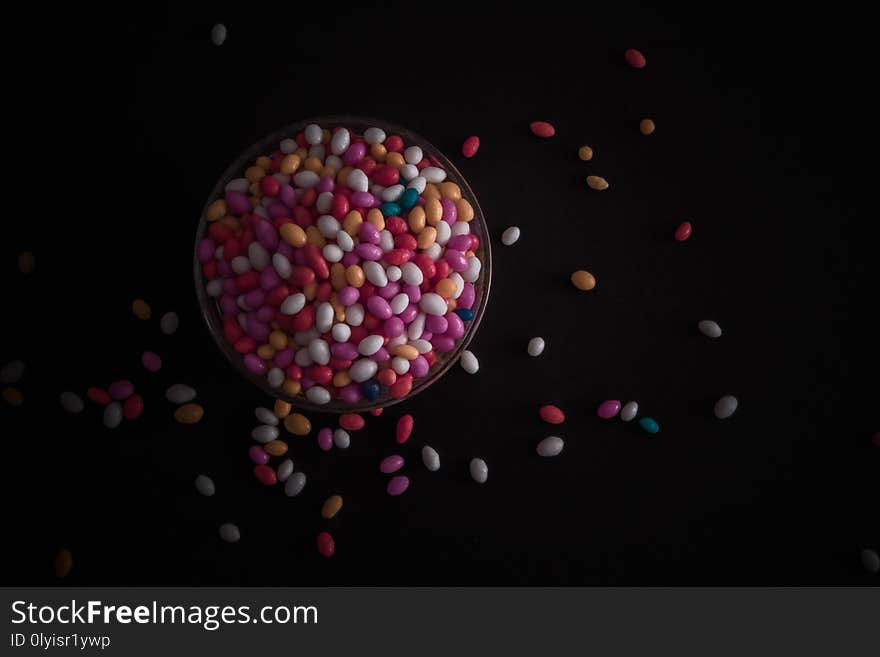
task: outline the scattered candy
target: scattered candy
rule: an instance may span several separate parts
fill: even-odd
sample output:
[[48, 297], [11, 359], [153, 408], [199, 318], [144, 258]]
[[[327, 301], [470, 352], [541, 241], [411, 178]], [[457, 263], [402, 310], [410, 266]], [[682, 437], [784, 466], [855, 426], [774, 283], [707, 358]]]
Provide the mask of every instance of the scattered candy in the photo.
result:
[[515, 243], [520, 237], [520, 231], [519, 227], [515, 226], [511, 226], [503, 232], [501, 240], [504, 245], [509, 246]]
[[564, 442], [562, 438], [555, 436], [549, 436], [540, 441], [537, 446], [536, 449], [538, 455], [544, 457], [551, 457], [560, 454], [564, 446]]
[[645, 417], [639, 420], [639, 425], [641, 429], [650, 434], [656, 434], [659, 430], [659, 424], [653, 418], [649, 417]]
[[586, 178], [586, 181], [589, 187], [594, 190], [601, 191], [606, 190], [609, 186], [609, 184], [605, 178], [599, 176], [591, 175]]
[[275, 413], [269, 409], [264, 407], [257, 407], [255, 410], [255, 415], [258, 421], [265, 425], [276, 426], [279, 424], [279, 420]]
[[75, 414], [82, 412], [84, 409], [84, 402], [79, 396], [72, 392], [67, 391], [60, 394], [60, 404], [65, 411]]
[[170, 386], [166, 391], [166, 399], [170, 402], [177, 404], [181, 404], [189, 402], [195, 399], [197, 395], [196, 390], [189, 386], [184, 384], [178, 383]]
[[654, 121], [649, 118], [645, 118], [640, 121], [639, 126], [639, 130], [641, 134], [646, 136], [651, 134], [655, 131], [656, 127]]
[[224, 523], [219, 528], [219, 534], [222, 540], [230, 543], [234, 543], [240, 541], [240, 530], [235, 524], [229, 523]]
[[227, 29], [225, 25], [221, 23], [218, 23], [213, 26], [211, 30], [211, 39], [212, 43], [216, 46], [220, 46], [225, 42], [227, 35]]
[[686, 221], [680, 224], [676, 230], [674, 236], [676, 241], [682, 242], [690, 238], [692, 234], [692, 226], [690, 222]]
[[144, 401], [142, 396], [136, 393], [131, 395], [128, 399], [126, 399], [123, 405], [123, 415], [125, 419], [132, 420], [137, 419], [142, 413], [144, 409]]
[[530, 124], [530, 131], [536, 136], [543, 138], [549, 138], [555, 136], [555, 127], [550, 123], [542, 121], [535, 121]]
[[317, 549], [320, 554], [325, 557], [331, 557], [335, 552], [335, 542], [332, 536], [326, 532], [320, 532], [317, 537]]
[[727, 395], [719, 399], [714, 406], [714, 413], [717, 419], [725, 419], [731, 417], [736, 412], [738, 405], [738, 400], [735, 396]]
[[488, 467], [485, 461], [479, 458], [474, 458], [470, 461], [469, 468], [471, 476], [477, 483], [486, 483], [488, 476]]
[[150, 351], [147, 351], [142, 354], [141, 362], [146, 370], [153, 373], [158, 372], [162, 366], [162, 361], [160, 356], [154, 352]]
[[288, 452], [288, 446], [285, 441], [278, 439], [274, 439], [263, 446], [263, 450], [271, 456], [278, 457], [282, 456]]
[[713, 339], [721, 337], [722, 333], [722, 329], [715, 321], [709, 320], [701, 320], [698, 324], [698, 330], [704, 335]]
[[269, 466], [265, 464], [259, 464], [254, 466], [253, 471], [255, 478], [264, 485], [271, 486], [277, 484], [277, 476], [274, 470]]
[[257, 442], [266, 444], [278, 438], [279, 434], [279, 430], [276, 426], [268, 425], [259, 425], [252, 430], [251, 437]]
[[414, 425], [414, 419], [411, 414], [406, 414], [399, 419], [396, 428], [396, 441], [400, 444], [407, 442], [412, 432]]
[[35, 267], [35, 258], [32, 252], [26, 251], [18, 255], [18, 267], [21, 273], [26, 274], [26, 275], [32, 273]]
[[117, 400], [105, 406], [103, 414], [103, 422], [105, 426], [110, 429], [118, 427], [121, 423], [123, 419], [123, 410], [122, 406]]
[[54, 562], [55, 575], [59, 578], [64, 578], [71, 572], [73, 565], [73, 560], [72, 553], [67, 549], [61, 549], [56, 555]]
[[3, 389], [2, 395], [7, 404], [16, 407], [20, 406], [24, 400], [23, 394], [16, 388], [9, 386]]
[[21, 379], [26, 368], [25, 363], [21, 360], [14, 360], [4, 365], [0, 371], [0, 383], [6, 385], [16, 383]]
[[290, 413], [292, 409], [292, 405], [288, 402], [281, 399], [277, 399], [274, 404], [273, 411], [276, 417], [280, 419], [286, 418]]
[[176, 332], [179, 326], [179, 317], [175, 312], [171, 311], [163, 315], [160, 320], [160, 328], [163, 333], [167, 335], [170, 335]]
[[436, 450], [427, 445], [422, 448], [421, 454], [423, 463], [428, 470], [432, 472], [438, 471], [440, 467], [440, 458]]
[[151, 316], [151, 308], [143, 299], [136, 299], [132, 304], [132, 311], [138, 319], [145, 320], [149, 320]]
[[639, 69], [644, 68], [646, 64], [646, 60], [643, 54], [639, 51], [635, 49], [629, 49], [624, 52], [626, 63], [631, 67]]
[[392, 478], [387, 485], [387, 493], [392, 496], [398, 496], [404, 493], [408, 489], [410, 482], [409, 478], [406, 476], [400, 475]]
[[863, 567], [871, 574], [878, 574], [880, 571], [880, 556], [874, 549], [862, 549], [861, 558]]
[[578, 149], [578, 157], [585, 162], [588, 162], [593, 159], [593, 149], [585, 144]]
[[293, 413], [284, 418], [284, 426], [287, 431], [296, 435], [303, 436], [308, 435], [311, 430], [311, 423], [307, 417], [299, 413]]
[[639, 407], [638, 403], [634, 401], [631, 401], [626, 403], [623, 407], [620, 412], [620, 417], [622, 421], [628, 422], [633, 420], [636, 416], [638, 412]]
[[390, 474], [400, 469], [404, 464], [404, 458], [399, 455], [390, 455], [382, 460], [379, 467], [380, 471], [385, 474]]
[[333, 430], [328, 427], [321, 428], [317, 435], [317, 441], [320, 448], [325, 451], [329, 451], [333, 446], [334, 443], [333, 438]]
[[472, 158], [477, 152], [480, 146], [480, 139], [476, 136], [471, 136], [465, 140], [462, 146], [462, 155], [466, 158]]
[[600, 404], [597, 410], [597, 415], [603, 419], [611, 419], [617, 415], [621, 408], [621, 402], [618, 400], [606, 400]]
[[200, 421], [204, 414], [204, 410], [200, 405], [193, 403], [188, 403], [178, 408], [175, 412], [174, 416], [176, 421], [183, 424], [194, 424]]
[[348, 432], [341, 428], [337, 429], [333, 432], [333, 442], [337, 448], [342, 449], [347, 449], [350, 445], [350, 436]]
[[325, 501], [322, 507], [321, 514], [322, 518], [327, 519], [331, 519], [336, 516], [343, 506], [343, 500], [341, 496], [337, 495], [333, 495], [329, 497]]
[[539, 408], [539, 414], [542, 420], [547, 423], [557, 425], [563, 423], [565, 420], [565, 414], [561, 409], [554, 405], [544, 405]]
[[300, 494], [306, 484], [306, 477], [304, 473], [300, 472], [294, 472], [287, 480], [285, 483], [285, 495], [289, 497], [294, 497]]
[[288, 458], [280, 463], [277, 468], [277, 478], [279, 482], [286, 482], [293, 473], [294, 469], [294, 464], [292, 460]]
[[596, 285], [596, 280], [593, 274], [584, 270], [577, 270], [571, 276], [571, 281], [576, 288], [583, 291], [588, 291], [594, 289]]
[[527, 351], [530, 356], [535, 357], [539, 356], [543, 353], [545, 346], [545, 341], [540, 337], [533, 337], [529, 342], [527, 347]]
[[478, 372], [479, 368], [479, 363], [475, 355], [470, 350], [463, 350], [460, 360], [462, 368], [469, 374], [474, 374]]
[[365, 425], [365, 421], [363, 417], [357, 414], [348, 413], [340, 415], [339, 422], [341, 427], [349, 431], [354, 431], [362, 429]]
[[208, 497], [215, 495], [215, 485], [212, 479], [205, 475], [198, 475], [195, 480], [195, 489], [202, 495]]

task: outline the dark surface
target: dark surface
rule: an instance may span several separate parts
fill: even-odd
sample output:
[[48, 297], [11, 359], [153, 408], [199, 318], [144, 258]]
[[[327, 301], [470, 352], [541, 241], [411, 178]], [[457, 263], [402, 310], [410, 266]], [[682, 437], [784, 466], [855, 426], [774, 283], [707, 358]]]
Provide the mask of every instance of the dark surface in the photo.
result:
[[[18, 356], [28, 361], [23, 408], [0, 407], [7, 476], [6, 584], [52, 584], [52, 558], [62, 545], [73, 551], [75, 584], [877, 584], [860, 566], [860, 549], [880, 545], [877, 447], [876, 322], [878, 266], [876, 208], [859, 199], [876, 188], [870, 163], [872, 118], [864, 99], [871, 77], [862, 58], [859, 16], [841, 11], [830, 17], [801, 10], [776, 16], [739, 7], [654, 13], [623, 2], [575, 16], [541, 3], [542, 15], [475, 15], [473, 8], [369, 11], [318, 14], [289, 3], [250, 9], [51, 13], [22, 18], [15, 27], [30, 43], [9, 82], [23, 134], [36, 136], [5, 192], [25, 206], [6, 220], [2, 362]], [[294, 459], [310, 480], [303, 495], [293, 500], [254, 481], [247, 455], [255, 405], [267, 402], [222, 360], [199, 316], [191, 279], [192, 234], [205, 196], [228, 163], [257, 138], [289, 122], [326, 112], [384, 117], [424, 135], [454, 159], [475, 189], [497, 240], [492, 298], [473, 348], [482, 366], [476, 377], [455, 368], [429, 392], [368, 422], [347, 452], [321, 453], [312, 438], [290, 440]], [[58, 393], [131, 377], [148, 402], [145, 417], [108, 432], [94, 406], [72, 418], [58, 408]], [[377, 461], [396, 450], [392, 429], [402, 411], [416, 416], [415, 433], [402, 450], [413, 485], [402, 498], [388, 498]], [[605, 398], [635, 399], [662, 427], [653, 438], [631, 424], [597, 419], [594, 408]], [[177, 380], [196, 386], [207, 417], [195, 427], [177, 425], [162, 391]], [[569, 420], [559, 429], [540, 424], [536, 408], [547, 401], [563, 407]], [[540, 460], [534, 444], [553, 432], [567, 439], [560, 458]], [[711, 406], [722, 394], [737, 394], [741, 409], [727, 422], [714, 419]], [[329, 561], [316, 555], [315, 535], [324, 528], [336, 535], [337, 555]], [[37, 255], [37, 271], [26, 279], [14, 269], [15, 253], [28, 247]], [[596, 273], [597, 289], [579, 294], [567, 280], [578, 267]], [[342, 494], [346, 505], [336, 520], [321, 521], [320, 504], [332, 492]], [[487, 459], [489, 483], [478, 487], [466, 473], [473, 455]], [[172, 308], [182, 317], [178, 335], [162, 336], [157, 317]], [[419, 462], [424, 443], [439, 450], [444, 467], [431, 474]], [[138, 361], [145, 348], [160, 352], [166, 367], [150, 376]], [[219, 493], [207, 500], [191, 485], [198, 472], [213, 476]], [[538, 141], [526, 126], [538, 118], [556, 124], [556, 138]], [[725, 336], [710, 342], [694, 326], [703, 317], [718, 320]], [[152, 303], [154, 320], [140, 323], [129, 310], [138, 295]], [[221, 522], [238, 523], [243, 541], [228, 546], [216, 534]], [[622, 62], [628, 46], [645, 52], [649, 67], [636, 72]], [[472, 133], [483, 147], [473, 161], [460, 158], [460, 143]], [[212, 47], [208, 31], [217, 20], [229, 26], [226, 45]], [[536, 334], [549, 342], [541, 359], [528, 358], [524, 346]], [[691, 241], [676, 244], [671, 234], [685, 218], [695, 225]], [[585, 188], [586, 174], [604, 175], [612, 185], [602, 194]], [[499, 234], [512, 223], [523, 228], [520, 242], [502, 247]], [[654, 136], [640, 136], [637, 122], [648, 115], [658, 124]], [[575, 157], [583, 142], [596, 150], [592, 163]], [[334, 418], [311, 416], [316, 431]]]

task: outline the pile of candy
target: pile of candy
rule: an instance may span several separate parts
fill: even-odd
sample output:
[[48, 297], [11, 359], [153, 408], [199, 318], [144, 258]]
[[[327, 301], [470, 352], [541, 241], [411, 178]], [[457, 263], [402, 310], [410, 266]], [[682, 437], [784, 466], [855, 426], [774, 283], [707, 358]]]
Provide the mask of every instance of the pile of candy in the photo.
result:
[[478, 294], [476, 287], [482, 268], [480, 239], [470, 230], [475, 208], [434, 157], [375, 126], [359, 135], [342, 126], [332, 132], [312, 123], [293, 138], [283, 139], [274, 153], [258, 157], [243, 175], [227, 183], [224, 196], [206, 207], [207, 234], [197, 246], [208, 295], [217, 301], [225, 336], [253, 375], [266, 377], [270, 386], [292, 397], [302, 394], [313, 403], [375, 401], [384, 393], [397, 400], [409, 394], [415, 381], [429, 374], [439, 354], [453, 351], [466, 332]]

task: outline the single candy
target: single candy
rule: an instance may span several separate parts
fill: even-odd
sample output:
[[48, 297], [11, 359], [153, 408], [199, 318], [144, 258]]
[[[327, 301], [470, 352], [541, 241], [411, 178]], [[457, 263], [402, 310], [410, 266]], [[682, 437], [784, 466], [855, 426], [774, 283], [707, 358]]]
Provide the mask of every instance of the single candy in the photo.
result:
[[434, 472], [440, 469], [440, 458], [436, 450], [431, 447], [426, 445], [421, 449], [422, 460], [426, 468], [430, 471]]
[[279, 429], [275, 426], [264, 424], [256, 427], [252, 430], [251, 437], [256, 441], [263, 444], [268, 443], [278, 438], [279, 434]]
[[10, 384], [17, 383], [22, 377], [26, 368], [25, 363], [21, 360], [15, 360], [4, 365], [0, 371], [0, 383], [7, 385]]
[[392, 496], [398, 496], [404, 493], [408, 489], [410, 482], [409, 478], [406, 476], [400, 475], [392, 478], [387, 485], [387, 493]]
[[577, 270], [571, 276], [572, 283], [578, 290], [587, 291], [594, 289], [596, 285], [596, 280], [593, 274], [585, 270]]
[[537, 445], [536, 451], [539, 456], [548, 457], [557, 456], [563, 450], [564, 442], [562, 438], [555, 436], [549, 436], [540, 441]]
[[341, 428], [335, 430], [333, 434], [333, 441], [337, 448], [342, 449], [347, 449], [350, 445], [350, 436], [348, 432]]
[[388, 474], [398, 471], [404, 464], [404, 459], [402, 456], [394, 454], [384, 458], [380, 463], [379, 468], [382, 473]]
[[82, 412], [84, 409], [84, 402], [79, 396], [72, 392], [63, 392], [60, 396], [60, 404], [65, 411], [76, 414]]
[[655, 124], [653, 120], [649, 118], [645, 118], [640, 121], [639, 125], [639, 129], [641, 134], [646, 136], [652, 134], [655, 130]]
[[123, 405], [123, 414], [125, 419], [132, 420], [137, 419], [142, 413], [144, 409], [144, 401], [142, 396], [138, 394], [133, 394], [127, 399], [126, 399]]
[[341, 496], [337, 495], [332, 495], [326, 499], [322, 506], [321, 513], [322, 518], [327, 519], [331, 519], [336, 516], [343, 506], [343, 500]]
[[134, 392], [134, 386], [129, 380], [121, 380], [111, 383], [108, 387], [108, 392], [111, 398], [118, 401], [124, 400], [131, 396]]
[[556, 425], [563, 423], [565, 420], [565, 414], [561, 409], [554, 405], [544, 405], [539, 408], [539, 415], [544, 422]]
[[287, 416], [284, 420], [284, 426], [287, 431], [296, 435], [303, 436], [308, 435], [311, 430], [311, 423], [305, 416], [299, 413], [294, 413]]
[[198, 492], [203, 495], [209, 497], [215, 495], [215, 485], [212, 479], [205, 475], [198, 475], [195, 480], [195, 487]]
[[698, 324], [698, 330], [704, 335], [713, 339], [721, 337], [722, 333], [722, 329], [715, 321], [709, 320], [701, 320]]
[[103, 389], [95, 387], [90, 387], [86, 393], [87, 397], [93, 402], [102, 405], [110, 404], [112, 400], [109, 394]]
[[638, 403], [634, 401], [630, 401], [624, 405], [620, 412], [620, 419], [626, 422], [632, 421], [636, 417], [639, 408]]
[[478, 483], [486, 483], [488, 476], [488, 467], [485, 461], [480, 458], [473, 458], [469, 464], [469, 470], [472, 478]]
[[862, 550], [861, 559], [863, 567], [870, 573], [876, 575], [880, 570], [880, 555], [874, 550], [866, 548]]
[[555, 127], [550, 123], [542, 121], [535, 121], [530, 124], [530, 131], [536, 136], [543, 138], [549, 138], [555, 136]]
[[301, 472], [293, 472], [285, 483], [285, 495], [289, 497], [294, 497], [300, 494], [306, 484], [306, 475]]
[[462, 368], [469, 374], [474, 374], [478, 372], [479, 368], [479, 363], [475, 355], [470, 350], [464, 350], [461, 355], [461, 359], [460, 360]]
[[174, 417], [179, 423], [186, 424], [194, 424], [200, 421], [204, 414], [204, 410], [200, 405], [193, 403], [189, 403], [179, 407], [175, 412]]
[[122, 421], [123, 417], [123, 412], [122, 405], [118, 402], [112, 402], [105, 407], [103, 414], [103, 422], [106, 427], [112, 429], [118, 427]]
[[593, 150], [589, 145], [584, 145], [579, 148], [578, 153], [579, 158], [583, 161], [588, 161], [592, 159], [593, 155]]
[[270, 458], [269, 454], [259, 445], [252, 445], [249, 449], [249, 458], [256, 464], [265, 464], [269, 462]]
[[618, 400], [606, 400], [600, 404], [597, 410], [597, 415], [603, 419], [611, 419], [617, 415], [621, 408], [621, 402]]
[[680, 224], [676, 230], [674, 236], [676, 240], [681, 242], [687, 240], [691, 236], [692, 232], [692, 226], [690, 222], [686, 221]]
[[480, 146], [480, 139], [476, 136], [471, 136], [465, 140], [462, 146], [462, 153], [465, 158], [470, 158], [474, 156], [477, 152]]
[[545, 341], [540, 337], [533, 337], [529, 342], [527, 347], [527, 351], [530, 356], [535, 357], [539, 356], [543, 353], [545, 346]]
[[319, 553], [323, 556], [328, 558], [333, 556], [335, 552], [335, 542], [332, 536], [326, 532], [320, 532], [317, 537], [317, 548]]
[[397, 443], [402, 444], [408, 440], [413, 430], [414, 422], [412, 415], [406, 414], [399, 419], [396, 428], [396, 439]]
[[357, 414], [351, 413], [347, 413], [340, 416], [339, 421], [341, 427], [346, 430], [353, 431], [362, 429], [365, 425], [365, 421], [363, 417]]
[[279, 482], [286, 482], [293, 473], [294, 468], [294, 464], [292, 460], [288, 458], [283, 461], [278, 465], [276, 473]]
[[255, 410], [255, 415], [258, 421], [265, 425], [277, 426], [279, 422], [278, 418], [272, 410], [264, 407], [257, 407]]
[[594, 190], [601, 191], [608, 189], [609, 184], [605, 178], [598, 176], [592, 175], [588, 176], [586, 180], [589, 187]]
[[224, 523], [219, 528], [219, 534], [222, 540], [230, 543], [234, 543], [240, 541], [240, 530], [235, 524], [229, 523]]
[[179, 317], [175, 312], [171, 311], [163, 315], [160, 320], [160, 328], [163, 333], [167, 335], [170, 335], [176, 332], [179, 326]]
[[191, 401], [196, 398], [196, 391], [190, 386], [183, 384], [174, 384], [166, 390], [166, 399], [171, 402], [177, 404], [182, 404]]
[[649, 417], [644, 417], [639, 420], [639, 425], [641, 429], [650, 434], [656, 434], [659, 430], [659, 424], [653, 418]]
[[211, 39], [212, 43], [216, 46], [220, 46], [225, 42], [227, 35], [227, 29], [225, 25], [221, 23], [218, 23], [213, 26], [211, 30]]
[[151, 310], [149, 305], [142, 299], [136, 299], [132, 304], [132, 311], [140, 320], [149, 320], [151, 316]]
[[738, 400], [735, 396], [727, 395], [719, 399], [714, 406], [714, 413], [717, 419], [725, 419], [731, 417], [736, 412], [738, 405]]
[[520, 231], [519, 227], [515, 226], [511, 226], [503, 232], [501, 240], [504, 245], [509, 246], [515, 243], [520, 237]]
[[646, 64], [646, 60], [643, 54], [639, 51], [635, 49], [627, 49], [624, 54], [626, 63], [631, 67], [639, 69], [644, 68]]
[[154, 352], [150, 351], [147, 351], [142, 354], [142, 358], [141, 360], [144, 367], [147, 371], [155, 373], [161, 369], [162, 365], [162, 361], [160, 356]]
[[317, 441], [320, 449], [324, 451], [329, 451], [333, 445], [333, 431], [329, 427], [325, 427], [320, 429], [317, 435]]

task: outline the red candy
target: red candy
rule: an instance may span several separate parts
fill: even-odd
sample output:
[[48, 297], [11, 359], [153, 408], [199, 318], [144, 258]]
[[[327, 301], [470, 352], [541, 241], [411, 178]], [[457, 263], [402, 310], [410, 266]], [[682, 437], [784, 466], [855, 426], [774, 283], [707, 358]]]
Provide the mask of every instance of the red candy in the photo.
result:
[[530, 130], [535, 135], [542, 138], [549, 138], [555, 136], [555, 127], [550, 123], [542, 121], [535, 121], [530, 124]]
[[384, 409], [380, 407], [380, 408], [373, 409], [369, 412], [374, 416], [377, 417], [381, 415]]
[[692, 226], [690, 222], [685, 221], [679, 225], [675, 232], [675, 239], [680, 242], [687, 240], [691, 236], [692, 232]]
[[281, 183], [277, 179], [270, 175], [266, 175], [260, 181], [260, 188], [263, 194], [270, 197], [274, 197], [277, 196], [280, 190]]
[[374, 183], [387, 187], [398, 183], [399, 179], [399, 170], [393, 167], [385, 165], [376, 168], [372, 176]]
[[140, 394], [135, 393], [124, 402], [123, 409], [123, 414], [126, 419], [132, 420], [137, 418], [142, 414], [144, 407], [144, 401]]
[[476, 136], [471, 136], [465, 140], [462, 146], [462, 153], [465, 158], [470, 158], [474, 156], [477, 152], [480, 146], [480, 139]]
[[87, 390], [86, 394], [89, 399], [95, 403], [102, 405], [106, 405], [110, 404], [112, 400], [108, 392], [103, 389], [95, 387], [91, 387]]
[[392, 135], [387, 138], [384, 144], [388, 152], [403, 152], [404, 140], [398, 135]]
[[399, 399], [406, 396], [411, 391], [413, 378], [412, 374], [408, 373], [406, 375], [400, 376], [394, 384], [390, 387], [389, 391], [393, 399]]
[[643, 54], [639, 51], [635, 49], [629, 49], [624, 52], [626, 63], [630, 66], [639, 69], [646, 67], [646, 60]]
[[365, 425], [365, 420], [358, 414], [347, 413], [340, 416], [339, 422], [341, 427], [349, 431], [361, 430]]
[[274, 470], [270, 466], [263, 464], [259, 465], [256, 465], [253, 470], [255, 476], [259, 482], [267, 486], [277, 484], [277, 476]]
[[397, 248], [385, 253], [384, 257], [385, 261], [392, 265], [401, 265], [409, 261], [414, 255], [411, 250]]
[[413, 430], [414, 420], [411, 414], [406, 414], [399, 419], [396, 429], [396, 441], [400, 444], [407, 442]]
[[565, 415], [563, 411], [554, 405], [545, 405], [539, 408], [539, 414], [542, 420], [550, 424], [557, 425], [563, 423], [565, 419]]
[[302, 310], [293, 317], [291, 325], [295, 332], [300, 332], [308, 330], [314, 323], [316, 311], [314, 305], [306, 305]]
[[320, 532], [317, 537], [317, 549], [320, 554], [325, 557], [331, 557], [335, 552], [335, 543], [333, 538], [328, 532]]

